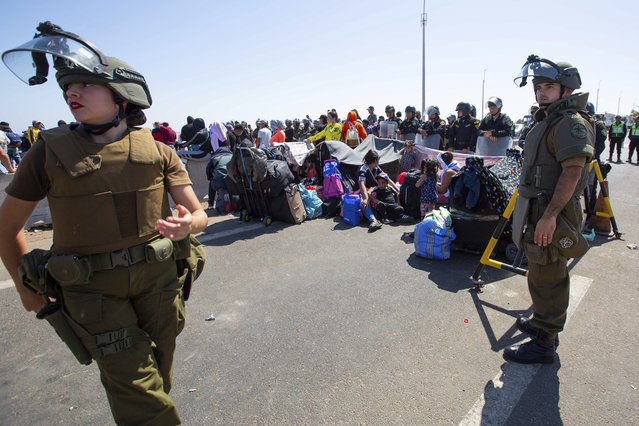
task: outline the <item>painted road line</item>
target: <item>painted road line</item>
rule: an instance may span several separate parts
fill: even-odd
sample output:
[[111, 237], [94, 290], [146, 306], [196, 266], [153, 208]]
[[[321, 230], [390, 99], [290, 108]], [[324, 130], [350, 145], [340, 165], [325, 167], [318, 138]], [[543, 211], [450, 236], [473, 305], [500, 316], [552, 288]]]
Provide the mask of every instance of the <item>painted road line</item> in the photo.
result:
[[[212, 241], [218, 239], [225, 238], [234, 235], [252, 231], [263, 228], [266, 226], [262, 223], [255, 223], [248, 225], [243, 225], [237, 228], [219, 232], [212, 234], [204, 234], [196, 238], [202, 243]], [[5, 280], [0, 282], [0, 290], [10, 288], [15, 286], [12, 280]]]
[[14, 285], [13, 280], [9, 279], [9, 280], [0, 281], [0, 289], [5, 289], [9, 288], [14, 287]]
[[[459, 424], [460, 426], [481, 425], [504, 425], [523, 394], [542, 365], [538, 364], [527, 365], [510, 362], [505, 362], [501, 372], [486, 387], [484, 392]], [[582, 276], [575, 275], [571, 277], [570, 300], [567, 312], [567, 324], [581, 301], [587, 292], [593, 280]], [[502, 379], [507, 377], [508, 390], [501, 391], [504, 384]]]
[[232, 229], [211, 234], [204, 234], [196, 238], [202, 243], [211, 241], [222, 238], [225, 238], [229, 236], [251, 231], [256, 230], [262, 228], [262, 229], [266, 226], [261, 222], [248, 225], [243, 225], [239, 227]]

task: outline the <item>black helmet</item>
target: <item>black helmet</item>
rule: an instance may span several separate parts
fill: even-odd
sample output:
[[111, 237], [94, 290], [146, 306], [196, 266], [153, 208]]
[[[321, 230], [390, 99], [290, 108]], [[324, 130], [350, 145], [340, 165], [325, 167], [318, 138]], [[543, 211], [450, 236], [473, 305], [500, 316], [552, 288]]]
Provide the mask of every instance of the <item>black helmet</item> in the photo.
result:
[[2, 59], [7, 67], [20, 79], [30, 85], [38, 85], [47, 81], [49, 62], [46, 55], [51, 55], [58, 83], [63, 90], [69, 83], [93, 83], [106, 85], [120, 98], [143, 109], [151, 107], [152, 99], [145, 78], [126, 63], [116, 58], [106, 56], [91, 43], [72, 33], [64, 31], [59, 27], [48, 21], [40, 24], [37, 28], [38, 32], [32, 40], [16, 48], [8, 50], [2, 54]]
[[526, 86], [528, 77], [533, 77], [533, 84], [542, 83], [558, 83], [565, 87], [572, 89], [579, 89], [581, 86], [581, 79], [577, 68], [566, 62], [559, 62], [555, 63], [549, 60], [540, 57], [536, 55], [530, 55], [517, 76], [513, 81], [520, 87]]
[[469, 114], [471, 110], [471, 106], [469, 103], [463, 102], [459, 102], [456, 107], [456, 111], [461, 111], [462, 113]]
[[387, 105], [385, 108], [385, 112], [387, 113], [391, 111], [395, 111], [395, 110], [394, 106], [390, 105]]
[[405, 108], [405, 112], [407, 113], [411, 112], [411, 113], [415, 114], [416, 110], [417, 109], [413, 106], [408, 106]]
[[587, 102], [586, 109], [591, 116], [594, 116], [596, 113], [594, 104], [591, 102]]
[[300, 120], [299, 118], [295, 118], [294, 120], [293, 118], [293, 124], [296, 125], [294, 124], [298, 125], [300, 124]]
[[470, 107], [470, 112], [469, 112], [472, 117], [476, 117], [477, 113], [476, 107], [475, 106], [471, 104]]
[[486, 103], [486, 107], [490, 107], [491, 104], [495, 105], [500, 111], [503, 105], [503, 104], [501, 99], [497, 97], [490, 97]]
[[286, 126], [290, 126], [292, 125], [292, 121], [289, 119], [285, 119], [285, 124]]

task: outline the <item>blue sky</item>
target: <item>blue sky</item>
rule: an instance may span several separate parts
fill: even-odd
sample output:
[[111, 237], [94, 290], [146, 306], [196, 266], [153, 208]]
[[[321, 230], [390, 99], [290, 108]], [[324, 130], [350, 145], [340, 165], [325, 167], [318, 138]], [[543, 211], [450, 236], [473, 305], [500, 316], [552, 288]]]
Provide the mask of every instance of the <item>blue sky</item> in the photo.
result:
[[[403, 111], [408, 104], [421, 108], [422, 0], [317, 1], [249, 0], [235, 2], [205, 1], [133, 1], [125, 3], [57, 0], [49, 1], [8, 2], [4, 7], [3, 23], [0, 27], [0, 50], [4, 51], [30, 40], [39, 21], [49, 20], [93, 42], [108, 55], [123, 58], [147, 78], [155, 103], [147, 113], [148, 121], [168, 121], [177, 129], [189, 114], [209, 121], [301, 118], [308, 114], [313, 118], [333, 107], [344, 117], [349, 109], [356, 108], [363, 114], [368, 105], [374, 105], [379, 114], [388, 103]], [[534, 100], [530, 85], [520, 89], [512, 82], [530, 52], [555, 61], [566, 60], [579, 68], [583, 83], [582, 91], [588, 91], [594, 104], [599, 90], [599, 111], [616, 113], [619, 101], [622, 115], [639, 106], [639, 56], [633, 53], [632, 37], [637, 33], [638, 2], [614, 0], [605, 2], [567, 0], [501, 1], [426, 1], [428, 20], [426, 32], [426, 105], [437, 104], [443, 115], [453, 112], [458, 101], [472, 102], [481, 114], [482, 77], [486, 68], [485, 97], [500, 96], [504, 103], [503, 111], [515, 119], [522, 117]], [[15, 131], [24, 129], [35, 118], [52, 127], [58, 119], [73, 120], [55, 82], [29, 88], [1, 65], [0, 82], [4, 95], [0, 118], [11, 123]]]

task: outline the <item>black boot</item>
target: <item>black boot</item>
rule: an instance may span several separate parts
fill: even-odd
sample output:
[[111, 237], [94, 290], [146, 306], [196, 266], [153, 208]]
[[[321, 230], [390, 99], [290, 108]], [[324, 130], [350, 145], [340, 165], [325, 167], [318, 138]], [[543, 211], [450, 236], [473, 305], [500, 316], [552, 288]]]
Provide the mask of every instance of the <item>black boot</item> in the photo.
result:
[[533, 364], [540, 363], [549, 364], [554, 362], [556, 353], [555, 349], [554, 338], [552, 338], [543, 331], [542, 335], [520, 345], [508, 347], [504, 350], [503, 357], [505, 360], [525, 364]]
[[[539, 337], [543, 330], [534, 326], [530, 324], [530, 319], [523, 316], [519, 316], [516, 321], [516, 325], [517, 329], [523, 333], [528, 334], [529, 336], [534, 338]], [[555, 348], [558, 348], [559, 344], [559, 339], [558, 334], [555, 338]]]

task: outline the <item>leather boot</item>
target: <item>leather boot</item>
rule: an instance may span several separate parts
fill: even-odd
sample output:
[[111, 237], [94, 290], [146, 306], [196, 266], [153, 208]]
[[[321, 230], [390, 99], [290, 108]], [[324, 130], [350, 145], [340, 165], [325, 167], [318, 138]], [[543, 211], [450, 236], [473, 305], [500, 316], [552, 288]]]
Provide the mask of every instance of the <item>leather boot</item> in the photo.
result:
[[544, 332], [542, 332], [542, 336], [536, 337], [525, 343], [518, 345], [509, 347], [504, 350], [503, 357], [505, 360], [525, 364], [534, 364], [538, 363], [549, 364], [554, 362], [556, 353], [555, 348], [554, 339]]
[[[530, 319], [523, 316], [519, 316], [516, 321], [516, 326], [519, 331], [528, 335], [531, 337], [538, 337], [543, 330], [534, 326], [530, 324]], [[558, 348], [559, 344], [559, 339], [558, 334], [555, 338], [555, 348]]]

